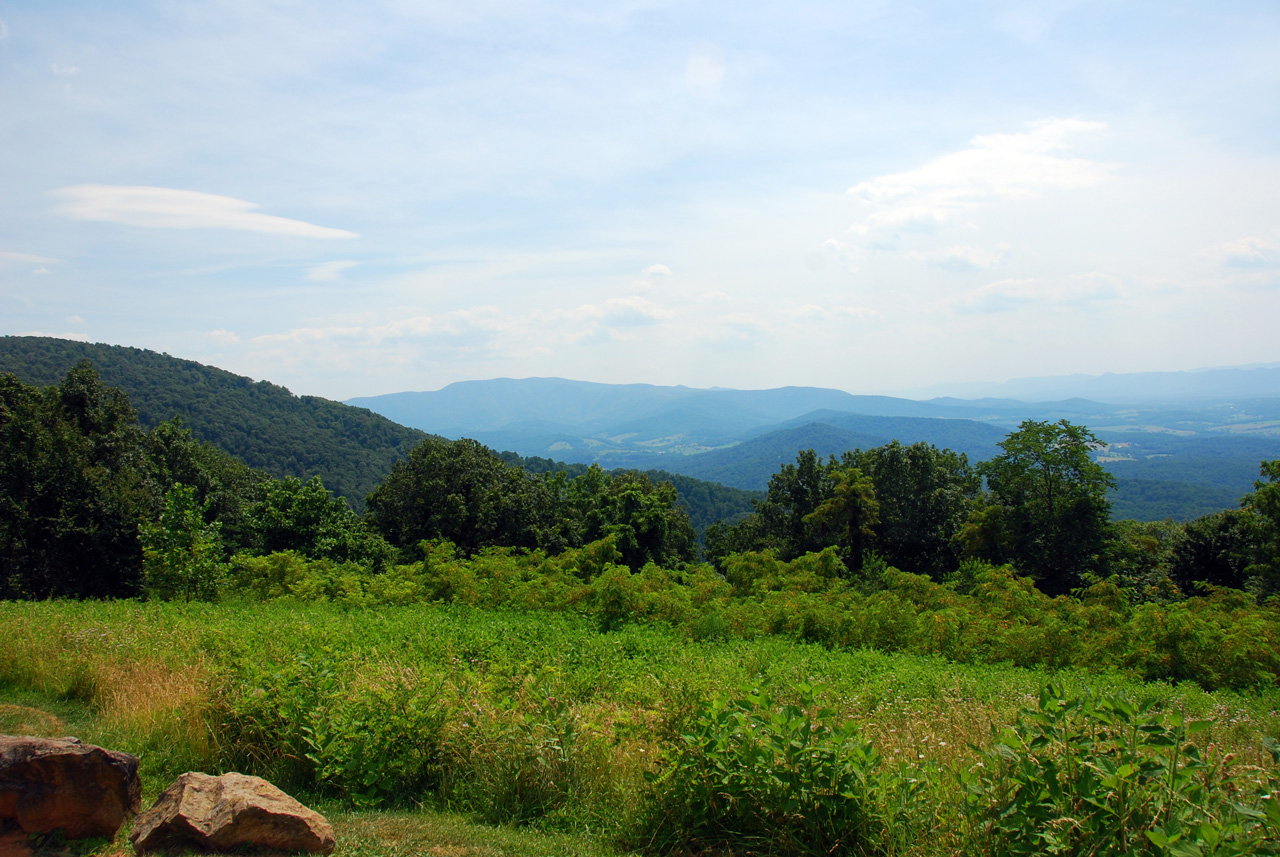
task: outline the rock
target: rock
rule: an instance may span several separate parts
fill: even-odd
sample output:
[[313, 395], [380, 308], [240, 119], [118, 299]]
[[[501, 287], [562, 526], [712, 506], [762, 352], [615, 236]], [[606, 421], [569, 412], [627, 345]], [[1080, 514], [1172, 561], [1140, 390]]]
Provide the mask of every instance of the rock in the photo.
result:
[[324, 817], [303, 805], [267, 781], [257, 777], [231, 772], [218, 777], [192, 771], [181, 775], [157, 800], [154, 806], [135, 819], [130, 838], [136, 853], [182, 847], [226, 851], [247, 846], [290, 852], [302, 851], [324, 854], [331, 853], [336, 845], [332, 828]]
[[137, 812], [140, 802], [139, 762], [135, 756], [82, 743], [76, 738], [51, 739], [22, 736], [0, 735], [0, 819], [14, 819], [23, 833], [49, 833], [61, 827], [67, 838], [114, 837], [127, 818]]

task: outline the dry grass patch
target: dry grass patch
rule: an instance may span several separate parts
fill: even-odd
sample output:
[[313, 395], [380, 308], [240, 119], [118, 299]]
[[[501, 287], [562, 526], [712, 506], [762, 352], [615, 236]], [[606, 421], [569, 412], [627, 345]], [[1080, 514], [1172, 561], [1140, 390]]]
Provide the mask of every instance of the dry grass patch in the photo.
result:
[[66, 724], [56, 716], [37, 708], [13, 704], [0, 704], [0, 733], [12, 735], [23, 735], [47, 738], [62, 737], [66, 735]]

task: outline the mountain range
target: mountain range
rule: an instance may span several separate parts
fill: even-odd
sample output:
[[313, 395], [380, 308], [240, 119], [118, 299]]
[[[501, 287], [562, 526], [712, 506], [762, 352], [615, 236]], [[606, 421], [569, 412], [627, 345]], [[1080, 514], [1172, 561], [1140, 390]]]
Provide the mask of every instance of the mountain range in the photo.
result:
[[[781, 465], [794, 461], [797, 451], [812, 448], [823, 456], [899, 440], [905, 443], [923, 441], [962, 452], [977, 462], [1000, 453], [998, 443], [1024, 420], [1068, 421], [1090, 427], [1109, 446], [1097, 456], [1119, 481], [1112, 499], [1117, 516], [1141, 519], [1189, 518], [1235, 505], [1252, 487], [1261, 460], [1280, 457], [1280, 395], [1113, 403], [1077, 397], [1029, 402], [1011, 398], [937, 398], [925, 401], [883, 396], [863, 396], [826, 388], [790, 387], [754, 391], [589, 383], [556, 378], [459, 382], [433, 392], [408, 392], [347, 400], [404, 424], [446, 436], [470, 436], [496, 449], [566, 461], [669, 471], [740, 488], [761, 490]], [[1267, 370], [1240, 369], [1208, 371], [1207, 378], [1248, 377], [1259, 381], [1252, 388], [1239, 382], [1232, 389], [1250, 394], [1267, 393], [1273, 374]], [[1139, 377], [1113, 376], [1136, 388], [1152, 375], [1182, 373], [1145, 373]]]
[[999, 442], [1024, 420], [1069, 420], [1089, 427], [1108, 444], [1097, 457], [1119, 480], [1111, 501], [1116, 517], [1186, 519], [1236, 505], [1258, 476], [1259, 461], [1280, 458], [1280, 396], [1266, 396], [1268, 368], [1238, 370], [1262, 385], [1240, 390], [1253, 396], [1117, 403], [1078, 398], [1028, 402], [1010, 398], [912, 400], [809, 387], [745, 390], [603, 384], [544, 378], [460, 382], [437, 391], [356, 398], [345, 404], [309, 396], [193, 362], [140, 349], [38, 337], [0, 337], [0, 372], [11, 372], [27, 383], [53, 384], [82, 358], [93, 362], [106, 383], [126, 389], [145, 427], [179, 415], [195, 435], [274, 475], [322, 476], [326, 484], [358, 507], [396, 461], [427, 434], [473, 438], [533, 469], [580, 468], [592, 463], [676, 475], [682, 495], [710, 498], [700, 505], [736, 514], [749, 507], [750, 492], [764, 489], [773, 474], [807, 448], [826, 456], [887, 443], [923, 441], [965, 453], [975, 462], [999, 454]]

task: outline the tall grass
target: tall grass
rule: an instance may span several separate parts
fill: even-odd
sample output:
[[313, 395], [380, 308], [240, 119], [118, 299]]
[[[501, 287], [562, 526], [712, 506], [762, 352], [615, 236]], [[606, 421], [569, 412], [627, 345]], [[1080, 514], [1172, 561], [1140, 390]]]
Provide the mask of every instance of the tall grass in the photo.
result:
[[[1199, 738], [1265, 778], [1276, 770], [1262, 739], [1280, 735], [1280, 692], [1209, 693], [1192, 684], [1145, 683], [1121, 674], [949, 662], [936, 656], [838, 650], [776, 637], [692, 641], [686, 632], [661, 625], [626, 624], [605, 632], [596, 616], [421, 604], [370, 609], [284, 599], [262, 604], [0, 603], [0, 685], [87, 701], [99, 715], [103, 739], [141, 756], [148, 776], [160, 781], [187, 769], [249, 771], [310, 794], [329, 794], [360, 806], [435, 806], [471, 811], [486, 819], [627, 837], [634, 845], [657, 841], [641, 823], [661, 801], [664, 781], [711, 706], [761, 690], [769, 696], [768, 712], [794, 705], [820, 729], [842, 730], [851, 723], [897, 781], [915, 780], [919, 797], [895, 809], [897, 830], [915, 834], [876, 840], [887, 853], [940, 854], [963, 850], [966, 841], [960, 774], [983, 761], [994, 732], [1015, 723], [1019, 709], [1036, 707], [1042, 688], [1052, 679], [1066, 696], [1094, 689], [1128, 697], [1152, 712], [1210, 721]], [[890, 812], [891, 788], [875, 800]]]

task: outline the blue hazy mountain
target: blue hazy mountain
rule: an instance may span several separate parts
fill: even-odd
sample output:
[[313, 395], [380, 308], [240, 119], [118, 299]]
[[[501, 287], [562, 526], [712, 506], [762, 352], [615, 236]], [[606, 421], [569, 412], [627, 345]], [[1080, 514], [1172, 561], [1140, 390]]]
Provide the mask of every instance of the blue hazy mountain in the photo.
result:
[[[824, 456], [899, 440], [904, 443], [924, 441], [967, 454], [975, 463], [999, 453], [998, 442], [1024, 420], [1066, 420], [1092, 428], [1109, 446], [1098, 458], [1120, 481], [1113, 498], [1118, 515], [1143, 519], [1186, 518], [1234, 505], [1251, 489], [1261, 460], [1280, 458], [1280, 397], [1174, 397], [1179, 378], [1197, 376], [1189, 388], [1202, 392], [1217, 383], [1224, 392], [1266, 391], [1273, 375], [1264, 367], [1187, 373], [1146, 373], [1136, 376], [1071, 376], [1058, 385], [1042, 384], [1045, 400], [1026, 401], [1006, 395], [969, 399], [945, 397], [924, 401], [884, 396], [862, 396], [826, 388], [790, 387], [754, 391], [644, 385], [613, 385], [547, 378], [460, 382], [434, 392], [402, 393], [348, 400], [402, 424], [451, 437], [470, 436], [493, 448], [568, 462], [662, 470], [751, 490], [761, 490], [781, 465], [792, 462], [799, 451], [812, 448]], [[1132, 401], [1104, 402], [1078, 395], [1080, 378], [1099, 381], [1101, 390], [1145, 390]]]

